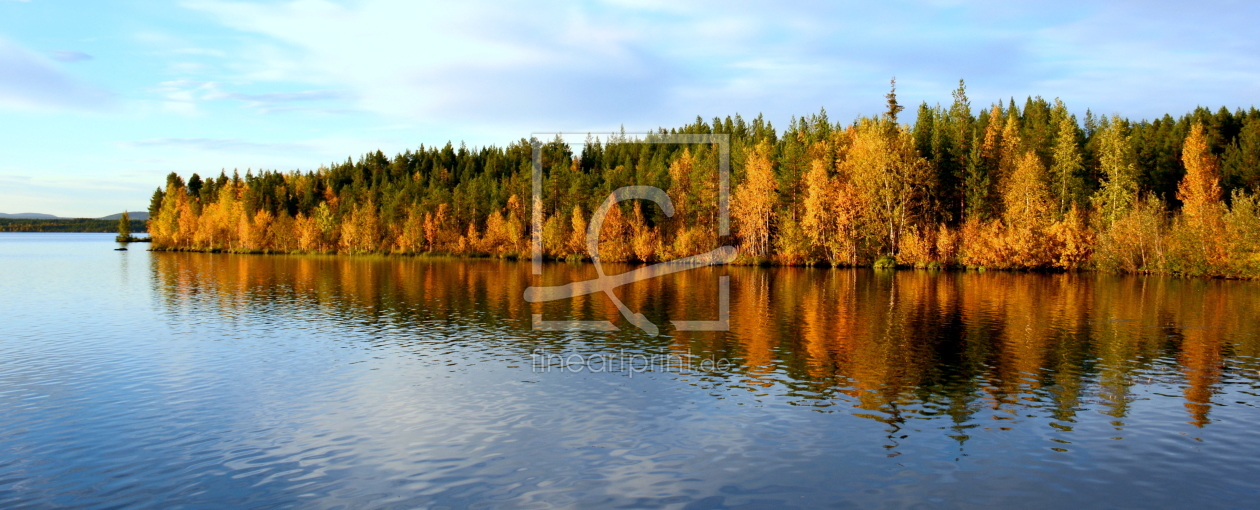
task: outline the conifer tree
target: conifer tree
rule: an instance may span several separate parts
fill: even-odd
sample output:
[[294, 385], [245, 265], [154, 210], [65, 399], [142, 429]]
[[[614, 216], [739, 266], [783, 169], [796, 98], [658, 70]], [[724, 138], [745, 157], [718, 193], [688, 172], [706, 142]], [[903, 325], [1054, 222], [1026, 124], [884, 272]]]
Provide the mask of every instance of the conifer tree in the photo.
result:
[[947, 204], [945, 215], [957, 221], [961, 219], [967, 206], [967, 171], [969, 166], [970, 146], [973, 136], [974, 117], [972, 115], [970, 102], [966, 94], [965, 80], [960, 79], [958, 88], [953, 92], [953, 100], [948, 114], [950, 127], [952, 131], [949, 158], [948, 173], [940, 177], [939, 183], [952, 191], [945, 197]]
[[1006, 182], [1014, 172], [1017, 166], [1023, 158], [1026, 149], [1021, 136], [1021, 126], [1018, 111], [1012, 106], [1007, 112], [1002, 129], [1000, 139], [998, 170], [994, 183], [1000, 191], [1007, 186]]
[[886, 115], [892, 123], [897, 123], [899, 113], [905, 109], [898, 103], [896, 95], [896, 82], [894, 76], [890, 81], [890, 92], [886, 95], [887, 105]]
[[1070, 206], [1078, 200], [1078, 191], [1080, 187], [1080, 173], [1083, 168], [1083, 158], [1078, 145], [1077, 133], [1078, 129], [1074, 119], [1067, 111], [1062, 102], [1056, 99], [1056, 110], [1060, 110], [1054, 149], [1052, 154], [1053, 164], [1051, 173], [1055, 181], [1054, 191], [1058, 199], [1058, 211], [1060, 215], [1066, 214]]
[[130, 229], [130, 217], [128, 212], [124, 211], [121, 216], [118, 223], [118, 238], [120, 241], [131, 240]]

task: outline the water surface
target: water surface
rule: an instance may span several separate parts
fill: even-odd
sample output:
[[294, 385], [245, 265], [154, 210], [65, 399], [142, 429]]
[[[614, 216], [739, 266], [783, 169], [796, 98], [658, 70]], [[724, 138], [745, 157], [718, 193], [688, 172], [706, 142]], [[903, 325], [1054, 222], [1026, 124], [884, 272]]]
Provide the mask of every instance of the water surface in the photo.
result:
[[[0, 411], [0, 507], [316, 508], [504, 507], [790, 508], [934, 506], [1247, 507], [1260, 497], [1260, 397], [1260, 283], [1171, 278], [775, 268], [705, 268], [621, 288], [617, 295], [663, 328], [652, 338], [630, 326], [602, 294], [532, 306], [521, 297], [530, 284], [559, 284], [594, 276], [590, 266], [548, 265], [543, 278], [530, 277], [528, 264], [507, 261], [148, 253], [141, 244], [119, 253], [108, 234], [0, 234]], [[727, 370], [677, 369], [635, 372], [608, 365], [540, 365], [540, 355], [573, 361], [673, 355], [676, 359], [728, 361]], [[731, 332], [677, 332], [668, 320], [715, 320], [720, 276], [730, 276]], [[609, 319], [623, 328], [618, 332], [534, 332], [530, 326], [534, 312], [550, 320]]]

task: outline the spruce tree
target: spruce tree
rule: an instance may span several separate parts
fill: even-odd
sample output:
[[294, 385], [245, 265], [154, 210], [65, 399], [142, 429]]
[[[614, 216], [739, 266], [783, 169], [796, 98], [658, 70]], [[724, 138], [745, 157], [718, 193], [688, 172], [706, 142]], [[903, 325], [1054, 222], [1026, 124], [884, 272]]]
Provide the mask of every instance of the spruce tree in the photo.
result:
[[119, 219], [118, 228], [118, 237], [119, 241], [123, 241], [130, 240], [131, 237], [130, 232], [130, 218], [128, 212], [124, 211]]

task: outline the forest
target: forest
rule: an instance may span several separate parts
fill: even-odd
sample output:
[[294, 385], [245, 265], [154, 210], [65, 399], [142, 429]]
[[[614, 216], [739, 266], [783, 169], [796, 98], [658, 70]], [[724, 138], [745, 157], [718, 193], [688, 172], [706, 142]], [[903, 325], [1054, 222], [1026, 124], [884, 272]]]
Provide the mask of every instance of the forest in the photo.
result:
[[[90, 219], [86, 218], [28, 219], [10, 219], [0, 218], [0, 232], [92, 232], [101, 233], [118, 231], [119, 225], [118, 220]], [[131, 232], [146, 232], [146, 222], [141, 220], [131, 220], [128, 225]]]
[[[586, 259], [586, 231], [590, 215], [614, 190], [627, 185], [652, 185], [667, 190], [676, 213], [669, 217], [652, 203], [625, 203], [609, 210], [600, 233], [601, 261], [649, 263], [697, 254], [726, 243], [737, 246], [743, 264], [995, 269], [1152, 273], [1233, 278], [1260, 278], [1260, 111], [1199, 108], [1180, 116], [1136, 121], [1114, 115], [1072, 114], [1062, 101], [1031, 97], [1018, 106], [1013, 98], [974, 110], [961, 80], [948, 106], [920, 104], [911, 123], [892, 86], [884, 112], [845, 123], [831, 121], [825, 111], [793, 118], [782, 132], [759, 116], [749, 121], [738, 115], [657, 131], [662, 134], [730, 134], [732, 237], [717, 237], [718, 146], [649, 143], [625, 133], [599, 138], [542, 141], [543, 197], [542, 248], [550, 259], [576, 261]], [[250, 253], [431, 254], [516, 258], [530, 256], [532, 140], [522, 139], [502, 147], [424, 146], [389, 157], [379, 151], [307, 171], [222, 172], [216, 177], [170, 175], [152, 197], [148, 227], [156, 250]]]

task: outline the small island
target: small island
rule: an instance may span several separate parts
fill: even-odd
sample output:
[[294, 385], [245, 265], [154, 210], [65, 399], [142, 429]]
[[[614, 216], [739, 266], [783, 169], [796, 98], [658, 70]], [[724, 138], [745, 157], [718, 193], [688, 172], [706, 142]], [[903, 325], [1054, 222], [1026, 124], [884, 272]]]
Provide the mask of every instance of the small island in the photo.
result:
[[118, 234], [116, 237], [116, 241], [120, 243], [145, 242], [149, 242], [150, 238], [147, 237], [143, 238], [135, 237], [131, 235], [131, 220], [128, 212], [124, 211], [118, 221]]

